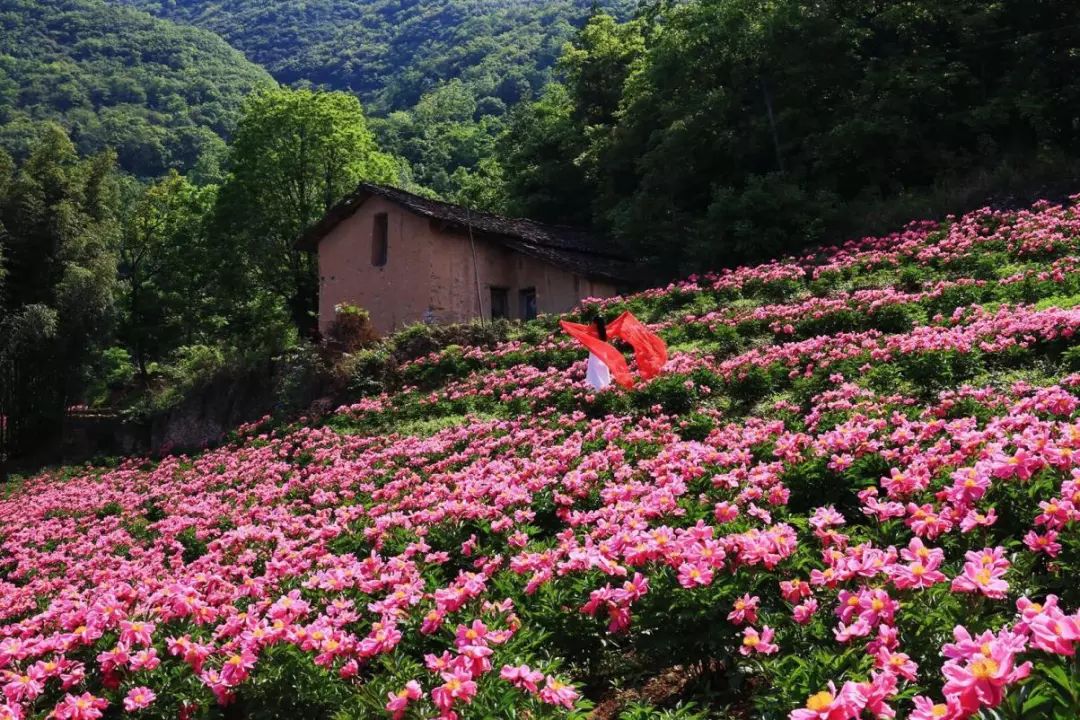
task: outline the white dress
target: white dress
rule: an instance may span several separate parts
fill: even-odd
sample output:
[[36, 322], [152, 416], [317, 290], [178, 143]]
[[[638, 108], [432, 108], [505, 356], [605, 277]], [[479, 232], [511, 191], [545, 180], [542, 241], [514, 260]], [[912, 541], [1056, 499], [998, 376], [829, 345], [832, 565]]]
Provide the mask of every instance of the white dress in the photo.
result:
[[595, 389], [598, 390], [605, 388], [612, 383], [610, 371], [607, 365], [591, 352], [589, 355], [586, 376], [587, 383]]

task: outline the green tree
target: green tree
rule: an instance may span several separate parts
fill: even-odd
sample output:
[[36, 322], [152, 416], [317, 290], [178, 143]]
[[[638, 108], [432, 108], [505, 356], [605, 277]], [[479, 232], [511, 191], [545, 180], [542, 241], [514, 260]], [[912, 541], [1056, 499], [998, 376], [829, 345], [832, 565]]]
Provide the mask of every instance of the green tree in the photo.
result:
[[647, 27], [641, 19], [621, 23], [608, 13], [595, 13], [570, 43], [565, 46], [556, 67], [574, 102], [574, 118], [584, 129], [612, 125], [621, 101], [624, 83], [645, 51], [645, 31]]
[[1029, 4], [1019, 0], [883, 3], [872, 0], [695, 0], [647, 4], [640, 18], [621, 25], [599, 14], [584, 27], [559, 63], [565, 89], [551, 88], [540, 101], [514, 113], [501, 150], [511, 206], [550, 219], [580, 219], [586, 215], [621, 241], [631, 253], [669, 275], [773, 257], [823, 239], [884, 230], [907, 216], [957, 211], [1002, 191], [1030, 193], [1054, 177], [1073, 176], [1080, 151], [1080, 126], [1075, 109], [1080, 96], [1080, 56], [1070, 50], [1080, 39], [1080, 6], [1060, 0]]
[[[445, 198], [455, 200], [470, 198], [483, 202], [485, 210], [500, 206], [501, 185], [490, 185], [480, 194], [476, 185], [481, 180], [497, 184], [502, 173], [495, 166], [495, 145], [504, 128], [504, 122], [500, 116], [480, 113], [479, 106], [471, 90], [459, 80], [452, 80], [425, 94], [412, 110], [394, 112], [388, 118], [375, 121], [374, 126], [385, 149], [409, 162], [415, 184]], [[471, 188], [466, 192], [462, 192], [466, 184]]]
[[498, 154], [505, 176], [508, 199], [507, 206], [511, 213], [550, 222], [573, 224], [589, 223], [592, 216], [591, 198], [594, 191], [580, 158], [588, 151], [588, 144], [581, 127], [573, 118], [575, 107], [566, 86], [555, 83], [548, 86], [537, 102], [520, 106], [512, 113], [507, 131], [500, 140]]
[[197, 187], [175, 171], [145, 189], [132, 202], [126, 218], [119, 248], [119, 308], [122, 315], [118, 337], [127, 348], [145, 387], [149, 379], [149, 363], [167, 357], [181, 345], [212, 342], [221, 323], [216, 316], [214, 259], [206, 232], [217, 189], [213, 185]]
[[311, 329], [317, 286], [312, 258], [293, 247], [300, 234], [362, 180], [394, 182], [401, 173], [398, 162], [378, 150], [358, 99], [346, 93], [277, 89], [256, 93], [246, 103], [228, 155], [229, 175], [222, 186], [216, 210], [215, 230], [219, 235], [222, 259], [234, 265], [232, 281], [239, 292], [253, 291], [276, 296], [287, 306], [299, 329]]
[[504, 214], [509, 211], [506, 202], [504, 170], [495, 157], [488, 157], [480, 160], [472, 170], [461, 167], [457, 168], [451, 177], [453, 191], [449, 198], [453, 202], [468, 207], [493, 213]]
[[114, 154], [104, 153], [81, 161], [63, 128], [52, 124], [44, 126], [28, 157], [7, 182], [0, 182], [0, 217], [8, 274], [0, 315], [0, 415], [5, 416], [3, 442], [8, 448], [33, 449], [33, 445], [54, 438], [66, 408], [83, 400], [89, 372], [111, 332], [119, 225], [116, 213], [118, 193]]
[[[0, 307], [6, 307], [5, 298], [5, 281], [7, 273], [7, 267], [6, 258], [8, 254], [6, 247], [9, 241], [8, 234], [1, 219], [0, 222]], [[0, 198], [6, 198], [15, 168], [14, 162], [9, 154], [0, 149]]]
[[550, 70], [564, 43], [598, 5], [623, 18], [635, 10], [636, 0], [388, 0], [219, 0], [209, 12], [206, 0], [121, 0], [157, 15], [210, 29], [272, 73], [280, 82], [291, 85], [303, 81], [337, 90], [356, 92], [374, 115], [412, 108], [431, 89], [458, 78], [476, 99], [492, 98], [509, 105], [535, 97], [550, 78]]
[[611, 15], [598, 12], [593, 15], [570, 43], [566, 44], [556, 66], [562, 83], [549, 85], [539, 100], [513, 113], [508, 130], [500, 146], [500, 159], [505, 168], [508, 186], [508, 205], [520, 214], [555, 222], [587, 225], [592, 220], [594, 203], [603, 180], [600, 163], [615, 123], [626, 80], [645, 51], [645, 24], [643, 19], [620, 23]]
[[271, 77], [214, 34], [151, 17], [139, 11], [96, 0], [57, 0], [45, 3], [29, 0], [0, 0], [4, 31], [0, 35], [0, 146], [24, 161], [39, 124], [50, 119], [68, 128], [77, 151], [84, 157], [112, 147], [123, 170], [141, 177], [157, 177], [171, 168], [190, 169], [205, 149], [221, 142], [235, 122], [243, 97], [256, 88], [274, 85]]

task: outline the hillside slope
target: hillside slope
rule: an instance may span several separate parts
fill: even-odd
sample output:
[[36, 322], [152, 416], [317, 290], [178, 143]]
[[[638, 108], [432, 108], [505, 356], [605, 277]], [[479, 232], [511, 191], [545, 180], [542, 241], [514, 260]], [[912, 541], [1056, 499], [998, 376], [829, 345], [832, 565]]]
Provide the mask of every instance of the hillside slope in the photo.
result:
[[170, 167], [190, 168], [204, 150], [230, 131], [243, 97], [256, 87], [272, 84], [272, 78], [212, 33], [151, 17], [137, 10], [109, 5], [97, 0], [57, 0], [45, 3], [31, 0], [0, 0], [0, 147], [18, 155], [25, 152], [37, 122], [56, 119], [68, 127], [81, 153], [94, 153], [109, 145], [117, 150], [122, 168], [141, 176], [157, 176]]
[[796, 720], [881, 717], [958, 720], [996, 706], [1000, 717], [1059, 720], [1077, 717], [1080, 676], [1072, 656], [1080, 637], [1080, 348], [1080, 207], [1042, 203], [1024, 212], [981, 210], [944, 223], [918, 222], [898, 233], [590, 304], [585, 312], [631, 310], [664, 336], [672, 352], [665, 374], [650, 383], [593, 393], [584, 385], [585, 355], [546, 318], [515, 327], [504, 343], [469, 345], [461, 328], [455, 345], [422, 349], [432, 331], [416, 327], [389, 344], [416, 348], [414, 360], [395, 366], [381, 347], [355, 357], [358, 379], [377, 392], [316, 421], [242, 427], [231, 444], [196, 457], [132, 458], [113, 468], [75, 468], [26, 480], [0, 503], [0, 662], [9, 672], [8, 713], [63, 714], [72, 706], [143, 708], [151, 717], [209, 717], [221, 703], [232, 717], [547, 718], [690, 718]]
[[[508, 105], [538, 90], [548, 79], [548, 69], [573, 31], [572, 23], [580, 23], [595, 4], [590, 0], [325, 0], [306, 2], [246, 0], [121, 0], [158, 15], [213, 30], [285, 83], [304, 81], [359, 93], [373, 113], [414, 106], [421, 94], [440, 81], [459, 78], [475, 90], [476, 98], [495, 97]], [[596, 4], [626, 14], [636, 3], [632, 0], [609, 0]]]

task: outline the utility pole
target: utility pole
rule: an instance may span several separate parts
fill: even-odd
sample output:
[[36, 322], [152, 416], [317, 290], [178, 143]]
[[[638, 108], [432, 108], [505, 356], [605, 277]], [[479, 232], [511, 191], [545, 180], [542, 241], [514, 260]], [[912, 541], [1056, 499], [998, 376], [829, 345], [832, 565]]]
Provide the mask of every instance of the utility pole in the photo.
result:
[[466, 221], [470, 242], [474, 274], [475, 285], [478, 305], [480, 323], [482, 327], [486, 324], [483, 314], [483, 306], [476, 252], [475, 243], [471, 221], [471, 214], [469, 208], [466, 207]]

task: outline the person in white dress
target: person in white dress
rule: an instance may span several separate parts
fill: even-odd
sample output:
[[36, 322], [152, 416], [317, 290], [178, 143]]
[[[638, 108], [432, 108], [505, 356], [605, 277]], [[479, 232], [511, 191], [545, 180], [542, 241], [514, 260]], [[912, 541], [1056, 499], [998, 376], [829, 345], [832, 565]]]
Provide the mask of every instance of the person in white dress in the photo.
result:
[[[594, 354], [590, 352], [588, 359], [586, 377], [586, 382], [592, 387], [597, 390], [603, 389], [609, 386], [612, 381], [611, 372], [607, 365]], [[606, 324], [602, 316], [597, 316], [594, 321], [599, 339], [606, 342], [607, 340]]]

